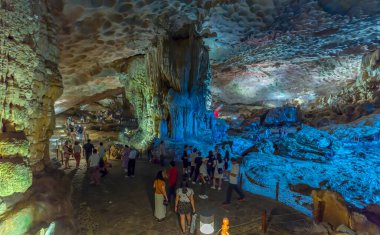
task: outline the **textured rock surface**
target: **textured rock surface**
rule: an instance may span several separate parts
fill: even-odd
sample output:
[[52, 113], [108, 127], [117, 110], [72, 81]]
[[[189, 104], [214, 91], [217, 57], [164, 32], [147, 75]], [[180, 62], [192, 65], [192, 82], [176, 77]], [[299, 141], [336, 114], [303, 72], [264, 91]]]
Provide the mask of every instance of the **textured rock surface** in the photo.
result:
[[48, 141], [54, 127], [54, 102], [62, 93], [61, 77], [58, 68], [58, 59], [59, 51], [56, 39], [57, 34], [55, 20], [52, 14], [57, 11], [55, 1], [25, 0], [0, 0], [0, 104], [0, 195], [1, 199], [0, 220], [0, 234], [36, 234], [43, 227], [47, 227], [50, 222], [57, 220], [66, 223], [67, 231], [70, 231], [70, 212], [70, 184], [64, 181], [64, 173], [45, 173], [46, 167], [49, 163], [49, 145]]
[[[4, 0], [0, 9], [2, 29], [0, 33], [0, 101], [2, 106], [0, 115], [1, 139], [1, 149], [0, 156], [13, 162], [12, 164], [25, 164], [37, 171], [44, 168], [44, 159], [48, 160], [48, 138], [54, 125], [53, 114], [53, 103], [60, 96], [62, 88], [60, 75], [58, 71], [58, 48], [54, 35], [56, 34], [53, 16], [47, 12], [52, 11], [54, 6], [50, 4], [43, 4], [39, 1], [25, 1], [21, 0], [9, 1]], [[25, 160], [12, 160], [12, 158], [22, 158]], [[31, 182], [31, 176], [25, 182]]]
[[300, 110], [295, 107], [283, 107], [281, 108], [275, 108], [270, 110], [266, 113], [263, 116], [263, 120], [264, 119], [262, 124], [267, 125], [272, 125], [270, 126], [277, 125], [291, 124], [294, 123], [301, 121], [300, 118]]
[[55, 233], [60, 234], [74, 234], [74, 224], [72, 220], [71, 189], [71, 182], [67, 176], [65, 176], [63, 172], [50, 170], [43, 174], [33, 176], [33, 184], [22, 196], [10, 198], [5, 198], [4, 203], [6, 210], [0, 214], [0, 234], [36, 234], [43, 227], [47, 227], [50, 223], [55, 222], [56, 226]]
[[[214, 79], [212, 91], [215, 103], [226, 103], [223, 113], [229, 115], [248, 106], [271, 107], [289, 103], [305, 105], [321, 97], [337, 94], [341, 87], [354, 83], [359, 71], [360, 62], [363, 54], [372, 50], [379, 45], [379, 1], [371, 0], [357, 2], [342, 0], [330, 1], [320, 0], [316, 1], [304, 0], [299, 1], [283, 0], [279, 1], [241, 0], [210, 0], [188, 1], [177, 0], [147, 1], [142, 0], [130, 1], [98, 1], [68, 0], [63, 2], [55, 1], [62, 11], [59, 17], [62, 58], [60, 66], [64, 79], [64, 86], [69, 88], [56, 106], [58, 111], [74, 105], [79, 96], [75, 91], [79, 88], [85, 88], [87, 83], [95, 84], [112, 76], [103, 70], [104, 65], [139, 54], [146, 54], [152, 46], [155, 37], [177, 32], [176, 37], [182, 37], [187, 34], [184, 25], [196, 23], [197, 32], [204, 38], [209, 49]], [[119, 87], [120, 84], [110, 82], [92, 90], [88, 92], [98, 94], [104, 90]], [[227, 104], [242, 105], [233, 107]]]
[[127, 99], [133, 108], [139, 123], [139, 131], [129, 141], [135, 146], [139, 148], [145, 147], [152, 141], [155, 136], [159, 136], [163, 138], [168, 137], [178, 140], [182, 140], [189, 137], [205, 136], [206, 131], [210, 134], [217, 129], [218, 122], [214, 118], [212, 112], [207, 111], [207, 104], [210, 100], [208, 86], [211, 79], [209, 67], [208, 53], [201, 40], [193, 38], [191, 34], [190, 38], [185, 39], [163, 38], [159, 39], [154, 47], [144, 56], [136, 56], [126, 60], [117, 61], [107, 66], [116, 70], [119, 77], [125, 88], [125, 94]]
[[321, 126], [336, 123], [349, 122], [357, 119], [363, 116], [373, 113], [376, 109], [380, 108], [380, 101], [379, 99], [380, 93], [378, 88], [380, 79], [380, 48], [363, 56], [362, 59], [360, 69], [356, 82], [339, 90], [338, 94], [327, 96], [329, 97], [321, 97], [317, 99], [312, 107], [310, 112], [305, 114], [305, 117], [307, 121], [317, 126]]

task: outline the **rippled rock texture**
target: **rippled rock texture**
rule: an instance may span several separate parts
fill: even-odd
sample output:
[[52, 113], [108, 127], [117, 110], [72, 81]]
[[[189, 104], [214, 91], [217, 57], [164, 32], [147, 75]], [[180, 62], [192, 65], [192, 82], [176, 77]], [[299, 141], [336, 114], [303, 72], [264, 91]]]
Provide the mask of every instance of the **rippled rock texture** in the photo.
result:
[[[234, 151], [239, 153], [246, 145], [244, 165], [246, 180], [245, 188], [250, 191], [271, 197], [275, 195], [276, 182], [280, 182], [280, 200], [308, 214], [312, 211], [311, 199], [310, 195], [312, 190], [328, 189], [340, 193], [348, 203], [362, 209], [371, 204], [378, 204], [380, 199], [380, 183], [378, 179], [380, 161], [378, 155], [379, 132], [379, 117], [374, 115], [367, 119], [372, 121], [371, 126], [365, 125], [363, 121], [342, 125], [335, 125], [328, 129], [329, 133], [304, 125], [301, 130], [290, 127], [288, 136], [280, 138], [275, 135], [267, 139], [257, 142], [243, 138], [234, 138]], [[352, 133], [361, 133], [357, 137]]]
[[345, 123], [350, 122], [359, 118], [373, 113], [380, 108], [380, 94], [379, 90], [380, 82], [380, 48], [363, 56], [358, 77], [354, 83], [339, 90], [338, 94], [327, 97], [322, 97], [316, 101], [312, 107], [310, 112], [306, 112], [304, 116], [305, 120], [316, 126], [322, 126], [337, 123]]

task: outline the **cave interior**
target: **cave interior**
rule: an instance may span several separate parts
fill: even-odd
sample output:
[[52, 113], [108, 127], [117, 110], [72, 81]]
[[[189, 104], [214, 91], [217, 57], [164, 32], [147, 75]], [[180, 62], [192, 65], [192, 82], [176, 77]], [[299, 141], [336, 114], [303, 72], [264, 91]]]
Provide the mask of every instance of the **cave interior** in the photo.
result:
[[[62, 144], [67, 140], [105, 142], [110, 162], [120, 162], [118, 154], [126, 144], [139, 151], [142, 159], [152, 152], [156, 154], [160, 141], [164, 141], [168, 150], [167, 163], [173, 159], [180, 163], [184, 145], [189, 144], [197, 147], [204, 157], [217, 145], [229, 151], [240, 163], [244, 191], [272, 199], [277, 185], [280, 190], [279, 201], [310, 218], [316, 218], [322, 201], [324, 206], [323, 218], [318, 221], [328, 224], [334, 232], [341, 224], [355, 234], [380, 234], [380, 0], [104, 0], [0, 0], [0, 197], [0, 234], [93, 234], [78, 231], [77, 207], [73, 204], [71, 171], [62, 169]], [[70, 131], [71, 123], [81, 128], [80, 134], [73, 137]], [[312, 234], [333, 234], [327, 230]]]

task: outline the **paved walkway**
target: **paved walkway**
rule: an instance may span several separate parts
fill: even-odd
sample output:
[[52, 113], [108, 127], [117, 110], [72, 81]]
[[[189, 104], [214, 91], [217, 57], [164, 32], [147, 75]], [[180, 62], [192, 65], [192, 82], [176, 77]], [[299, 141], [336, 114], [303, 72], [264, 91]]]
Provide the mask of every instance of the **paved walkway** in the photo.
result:
[[[120, 161], [111, 161], [114, 167], [110, 169], [110, 174], [102, 179], [101, 185], [97, 186], [89, 185], [89, 180], [86, 174], [86, 170], [82, 162], [82, 169], [76, 170], [65, 170], [73, 178], [73, 201], [78, 229], [78, 234], [114, 235], [129, 234], [133, 235], [180, 234], [178, 216], [170, 210], [167, 214], [167, 219], [160, 223], [153, 218], [154, 198], [152, 185], [155, 176], [160, 167], [143, 160], [137, 160], [136, 178], [124, 178], [124, 174], [120, 166]], [[277, 234], [281, 235], [292, 234], [310, 234], [307, 229], [312, 226], [312, 222], [304, 215], [271, 199], [247, 193], [247, 202], [237, 202], [237, 195], [233, 195], [233, 204], [226, 206], [221, 205], [225, 198], [227, 184], [224, 183], [222, 191], [207, 189], [209, 199], [203, 200], [198, 198], [199, 185], [191, 185], [195, 190], [196, 211], [208, 209], [215, 213], [215, 227], [219, 230], [222, 218], [227, 216], [230, 220], [231, 226], [230, 234], [260, 234], [261, 214], [264, 209], [268, 209], [273, 216], [270, 216], [269, 227], [267, 234]], [[75, 161], [70, 161], [72, 167]]]

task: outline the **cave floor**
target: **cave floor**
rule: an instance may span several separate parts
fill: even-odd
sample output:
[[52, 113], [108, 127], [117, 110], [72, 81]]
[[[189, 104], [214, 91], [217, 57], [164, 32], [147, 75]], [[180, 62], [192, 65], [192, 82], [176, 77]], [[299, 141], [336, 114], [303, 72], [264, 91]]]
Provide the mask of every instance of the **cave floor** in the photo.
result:
[[[73, 186], [73, 202], [76, 225], [78, 230], [77, 234], [99, 234], [103, 235], [130, 234], [136, 235], [141, 234], [153, 235], [158, 234], [180, 234], [178, 217], [170, 208], [167, 213], [167, 217], [161, 224], [153, 218], [154, 198], [152, 183], [157, 172], [162, 169], [160, 166], [148, 163], [145, 159], [139, 159], [136, 163], [136, 178], [125, 178], [121, 167], [120, 160], [110, 160], [113, 166], [110, 170], [110, 174], [103, 178], [99, 186], [90, 185], [83, 159], [80, 170], [71, 169], [65, 171], [72, 178]], [[222, 192], [207, 188], [209, 199], [203, 200], [198, 198], [199, 185], [191, 185], [195, 190], [196, 211], [211, 210], [215, 215], [215, 227], [220, 229], [222, 217], [228, 217], [231, 225], [230, 234], [260, 234], [261, 215], [264, 209], [270, 210], [268, 234], [314, 234], [310, 231], [313, 227], [312, 222], [308, 217], [285, 205], [278, 203], [274, 200], [246, 192], [247, 201], [238, 203], [236, 194], [233, 195], [233, 204], [226, 206], [221, 205], [225, 198], [227, 185], [224, 181]], [[74, 162], [72, 159], [69, 165], [74, 166]]]

